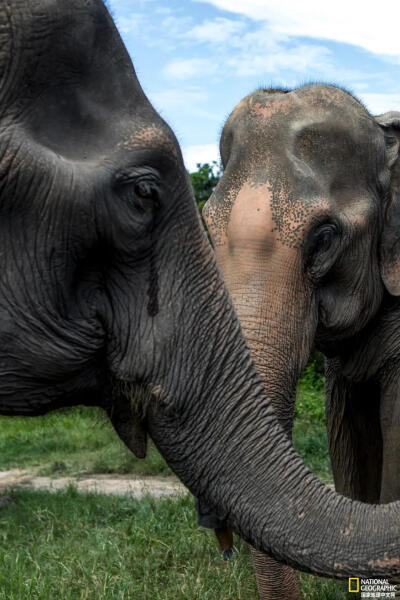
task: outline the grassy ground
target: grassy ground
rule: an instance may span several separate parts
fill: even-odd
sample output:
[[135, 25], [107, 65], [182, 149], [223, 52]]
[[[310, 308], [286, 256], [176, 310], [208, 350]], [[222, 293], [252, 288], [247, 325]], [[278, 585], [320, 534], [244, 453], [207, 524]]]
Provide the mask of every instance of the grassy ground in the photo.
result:
[[[256, 600], [257, 596], [248, 549], [245, 544], [238, 540], [238, 554], [227, 569], [222, 569], [211, 533], [194, 526], [194, 516], [191, 498], [135, 501], [125, 498], [91, 494], [83, 495], [71, 488], [58, 494], [23, 492], [16, 493], [17, 503], [2, 510], [0, 514], [0, 535], [4, 552], [0, 553], [0, 600], [7, 600], [79, 600]], [[338, 600], [346, 597], [345, 583], [320, 580], [316, 584], [314, 578], [303, 576], [303, 592], [308, 600]]]
[[154, 447], [150, 443], [148, 457], [144, 460], [138, 460], [121, 442], [104, 414], [100, 409], [80, 407], [79, 408], [56, 412], [39, 418], [30, 418], [0, 417], [0, 471], [15, 467], [40, 467], [37, 472], [42, 475], [80, 475], [90, 473], [135, 473], [139, 475], [169, 475], [170, 471], [166, 464]]
[[[257, 595], [247, 546], [238, 540], [239, 553], [227, 570], [222, 570], [212, 533], [196, 527], [191, 498], [136, 501], [126, 498], [97, 495], [82, 495], [71, 489], [57, 494], [26, 492], [13, 493], [18, 502], [0, 511], [0, 538], [3, 550], [0, 554], [0, 600], [84, 599], [191, 600], [255, 600]], [[0, 470], [15, 467], [39, 467], [39, 473], [56, 475], [94, 473], [127, 473], [167, 475], [170, 471], [152, 445], [148, 458], [139, 462], [124, 447], [100, 411], [80, 408], [61, 412], [40, 419], [0, 418]], [[294, 434], [295, 445], [309, 466], [325, 481], [331, 481], [323, 419], [323, 394], [319, 381], [309, 381], [314, 376], [306, 373], [299, 387]], [[357, 598], [357, 594], [347, 595], [345, 582], [336, 582], [302, 575], [302, 592], [306, 600], [337, 600], [348, 597]]]

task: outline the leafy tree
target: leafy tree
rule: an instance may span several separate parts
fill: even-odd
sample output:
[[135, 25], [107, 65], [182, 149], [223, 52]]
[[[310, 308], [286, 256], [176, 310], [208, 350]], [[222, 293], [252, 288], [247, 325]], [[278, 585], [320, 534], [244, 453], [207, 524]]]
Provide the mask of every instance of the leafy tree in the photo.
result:
[[215, 160], [211, 163], [197, 164], [197, 171], [190, 173], [190, 178], [199, 210], [201, 211], [205, 203], [211, 195], [215, 188], [222, 174], [220, 165]]

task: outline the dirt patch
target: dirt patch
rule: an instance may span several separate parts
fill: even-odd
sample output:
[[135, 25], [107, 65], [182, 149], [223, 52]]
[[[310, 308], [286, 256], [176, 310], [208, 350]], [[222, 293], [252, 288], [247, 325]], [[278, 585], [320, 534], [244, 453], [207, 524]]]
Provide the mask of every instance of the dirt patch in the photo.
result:
[[86, 492], [93, 492], [120, 495], [127, 494], [139, 499], [149, 495], [156, 498], [189, 493], [183, 484], [173, 477], [139, 477], [131, 475], [111, 475], [95, 474], [90, 476], [53, 478], [36, 475], [24, 469], [13, 469], [8, 471], [0, 471], [0, 494], [6, 489], [29, 489], [51, 491], [55, 492], [72, 485], [79, 491]]

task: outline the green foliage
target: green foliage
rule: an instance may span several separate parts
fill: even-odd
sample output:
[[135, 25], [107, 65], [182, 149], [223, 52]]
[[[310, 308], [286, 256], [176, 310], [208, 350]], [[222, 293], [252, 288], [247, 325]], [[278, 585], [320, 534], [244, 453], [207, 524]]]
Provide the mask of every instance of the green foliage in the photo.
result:
[[325, 425], [325, 414], [324, 391], [325, 390], [311, 387], [306, 379], [304, 380], [300, 380], [297, 390], [297, 398], [295, 408], [295, 417], [307, 423]]
[[324, 382], [318, 355], [310, 360], [297, 386], [297, 395], [295, 409], [295, 417], [293, 431], [293, 444], [309, 468], [326, 483], [332, 483], [332, 475], [328, 453], [327, 433], [325, 425]]
[[324, 386], [324, 367], [323, 356], [317, 352], [313, 352], [309, 362], [302, 374], [297, 387], [297, 396], [295, 410], [295, 417], [305, 423], [325, 424]]
[[221, 176], [221, 167], [215, 160], [211, 164], [207, 163], [202, 164], [198, 163], [197, 165], [198, 171], [190, 173], [190, 178], [199, 210], [201, 211], [204, 205], [214, 190]]
[[325, 483], [332, 483], [333, 479], [330, 463], [328, 456], [328, 445], [325, 425], [316, 422], [312, 422], [305, 420], [301, 420], [297, 418], [294, 423], [293, 432], [293, 445], [304, 461], [307, 466]]
[[293, 442], [294, 446], [308, 467], [326, 483], [332, 483], [333, 478], [329, 458], [327, 436], [325, 422], [325, 403], [323, 365], [323, 358], [321, 354], [314, 352], [298, 383], [295, 410], [295, 417], [293, 431]]
[[310, 359], [301, 377], [301, 381], [306, 384], [310, 388], [317, 390], [322, 390], [324, 387], [324, 358], [322, 354], [315, 350], [311, 354]]

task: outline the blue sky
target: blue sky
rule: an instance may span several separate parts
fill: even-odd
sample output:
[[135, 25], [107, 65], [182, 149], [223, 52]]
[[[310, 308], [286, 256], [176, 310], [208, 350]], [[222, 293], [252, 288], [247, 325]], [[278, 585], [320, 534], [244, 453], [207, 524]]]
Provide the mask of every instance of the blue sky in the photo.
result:
[[152, 103], [174, 130], [182, 147], [187, 168], [194, 171], [196, 163], [218, 159], [218, 138], [224, 120], [241, 98], [261, 85], [293, 87], [311, 81], [321, 81], [339, 84], [354, 92], [375, 115], [390, 110], [400, 110], [400, 38], [399, 29], [400, 3], [389, 0], [369, 5], [363, 0], [338, 0], [334, 3], [321, 0], [162, 0], [107, 0], [114, 18], [134, 63], [140, 82]]

